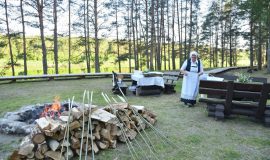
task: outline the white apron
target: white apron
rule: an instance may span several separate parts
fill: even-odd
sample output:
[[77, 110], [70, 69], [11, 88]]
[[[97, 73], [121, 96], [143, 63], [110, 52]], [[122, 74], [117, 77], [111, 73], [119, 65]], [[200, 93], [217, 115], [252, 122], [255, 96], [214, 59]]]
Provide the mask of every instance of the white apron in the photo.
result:
[[195, 64], [191, 63], [190, 71], [187, 76], [185, 75], [183, 76], [183, 80], [181, 94], [181, 101], [182, 101], [186, 103], [190, 103], [195, 104], [196, 102], [196, 98], [198, 94], [199, 87], [199, 83], [198, 66]]

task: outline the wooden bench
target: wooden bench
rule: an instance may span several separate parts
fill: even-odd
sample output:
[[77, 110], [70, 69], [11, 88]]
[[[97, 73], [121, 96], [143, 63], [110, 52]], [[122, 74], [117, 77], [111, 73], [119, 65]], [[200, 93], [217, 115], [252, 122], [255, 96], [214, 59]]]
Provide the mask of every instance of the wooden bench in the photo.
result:
[[220, 82], [218, 81], [214, 81], [200, 80], [199, 94], [206, 94], [207, 98], [203, 97], [199, 99], [199, 102], [207, 103], [208, 116], [214, 116], [217, 120], [221, 120], [234, 114], [237, 115], [242, 115], [254, 117], [257, 121], [264, 121], [266, 125], [270, 125], [270, 109], [267, 105], [267, 100], [270, 99], [270, 84], [268, 83], [258, 84], [260, 83], [238, 83], [231, 81], [224, 81]]
[[113, 85], [112, 92], [115, 94], [120, 94], [120, 95], [122, 94], [121, 91], [126, 95], [127, 86], [124, 82], [123, 80], [124, 76], [120, 74], [118, 74], [113, 71], [112, 72]]
[[180, 72], [164, 72], [163, 76], [164, 82], [164, 93], [167, 94], [175, 93], [176, 92], [174, 88], [175, 88], [176, 84], [176, 83], [180, 77]]

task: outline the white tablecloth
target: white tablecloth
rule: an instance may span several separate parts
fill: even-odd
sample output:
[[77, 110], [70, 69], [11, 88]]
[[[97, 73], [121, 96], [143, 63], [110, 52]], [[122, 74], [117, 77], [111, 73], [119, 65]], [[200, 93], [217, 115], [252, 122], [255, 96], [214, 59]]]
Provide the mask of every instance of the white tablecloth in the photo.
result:
[[132, 76], [131, 74], [131, 79], [135, 81], [137, 81], [137, 86], [150, 86], [155, 85], [160, 86], [164, 88], [164, 82], [163, 77], [144, 77], [144, 75], [140, 74], [133, 74]]

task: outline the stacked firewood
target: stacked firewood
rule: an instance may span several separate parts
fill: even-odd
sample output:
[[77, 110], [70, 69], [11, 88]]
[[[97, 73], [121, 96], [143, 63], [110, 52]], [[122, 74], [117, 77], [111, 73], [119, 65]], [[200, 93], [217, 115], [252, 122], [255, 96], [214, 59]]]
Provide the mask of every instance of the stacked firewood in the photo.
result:
[[[116, 103], [102, 108], [92, 105], [82, 105], [78, 107], [71, 108], [69, 111], [65, 111], [61, 113], [60, 117], [56, 118], [46, 117], [42, 117], [36, 120], [36, 127], [32, 129], [32, 133], [23, 139], [18, 150], [14, 152], [11, 158], [16, 159], [42, 159], [46, 158], [56, 160], [86, 155], [91, 156], [92, 152], [97, 153], [101, 150], [109, 148], [116, 148], [118, 142], [126, 142], [127, 138], [132, 141], [136, 137], [137, 133], [150, 125], [153, 125], [156, 121], [156, 115], [146, 109], [142, 106], [129, 105], [128, 103]], [[90, 130], [92, 130], [92, 135], [90, 131]]]

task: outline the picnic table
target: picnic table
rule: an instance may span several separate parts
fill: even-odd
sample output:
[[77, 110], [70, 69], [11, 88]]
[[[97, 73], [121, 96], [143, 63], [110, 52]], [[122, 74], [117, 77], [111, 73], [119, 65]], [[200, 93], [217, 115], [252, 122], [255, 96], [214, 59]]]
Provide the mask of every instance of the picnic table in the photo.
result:
[[137, 95], [147, 95], [160, 94], [162, 91], [164, 87], [164, 83], [163, 74], [162, 72], [149, 72], [145, 73], [139, 72], [135, 72], [135, 73], [131, 75], [132, 82], [132, 86], [131, 88], [135, 89], [133, 90], [136, 94]]

